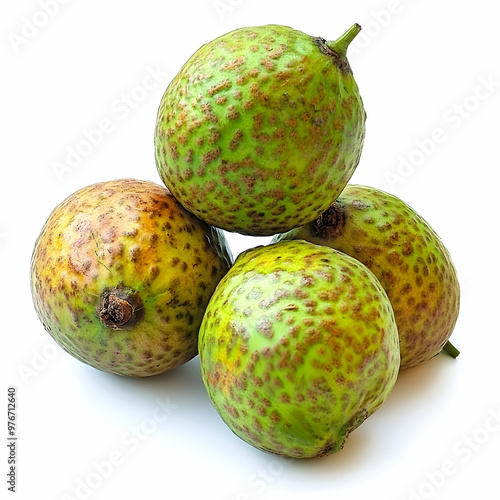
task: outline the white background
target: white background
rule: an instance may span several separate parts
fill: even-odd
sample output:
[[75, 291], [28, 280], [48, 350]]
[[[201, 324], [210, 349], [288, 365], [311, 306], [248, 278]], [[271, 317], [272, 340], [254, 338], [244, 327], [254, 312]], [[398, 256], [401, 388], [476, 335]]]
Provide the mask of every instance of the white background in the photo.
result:
[[[43, 1], [2, 2], [0, 21], [1, 88], [0, 93], [0, 167], [1, 171], [0, 222], [2, 382], [0, 404], [5, 436], [8, 385], [18, 386], [18, 499], [198, 498], [224, 500], [322, 498], [403, 500], [470, 498], [489, 491], [488, 498], [499, 498], [500, 426], [498, 292], [498, 194], [500, 87], [498, 9], [492, 0], [273, 1], [269, 0], [140, 0], [47, 0], [44, 15]], [[198, 46], [236, 27], [272, 23], [289, 25], [313, 35], [334, 40], [356, 21], [364, 28], [347, 53], [368, 114], [365, 148], [352, 182], [375, 186], [400, 196], [430, 222], [450, 249], [462, 286], [461, 312], [452, 340], [462, 353], [456, 361], [442, 354], [424, 365], [402, 374], [385, 405], [350, 436], [343, 451], [327, 458], [301, 461], [284, 460], [254, 449], [233, 435], [211, 406], [200, 379], [198, 358], [170, 373], [149, 379], [132, 380], [102, 373], [73, 359], [54, 344], [34, 313], [29, 288], [29, 263], [34, 241], [51, 210], [72, 192], [94, 182], [124, 177], [160, 181], [154, 162], [153, 135], [157, 106], [169, 81]], [[86, 134], [101, 126], [107, 131], [78, 164], [60, 175], [54, 165], [65, 162], [69, 149], [81, 147]], [[234, 256], [244, 249], [269, 240], [228, 235]], [[0, 452], [2, 496], [6, 489], [7, 449], [4, 441]]]

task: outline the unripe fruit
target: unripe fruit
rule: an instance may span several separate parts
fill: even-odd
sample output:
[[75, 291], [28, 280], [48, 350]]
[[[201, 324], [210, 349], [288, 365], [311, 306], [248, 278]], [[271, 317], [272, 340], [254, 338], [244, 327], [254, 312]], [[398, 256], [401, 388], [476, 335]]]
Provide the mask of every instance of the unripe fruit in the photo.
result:
[[348, 256], [330, 248], [301, 241], [289, 241], [249, 250], [239, 256], [231, 269], [221, 281], [210, 301], [200, 330], [199, 347], [202, 378], [212, 402], [224, 421], [238, 436], [252, 445], [267, 452], [298, 458], [325, 456], [340, 450], [349, 434], [382, 405], [396, 381], [400, 360], [398, 336], [392, 308], [385, 292], [376, 278], [365, 266]]
[[432, 227], [414, 210], [399, 198], [374, 188], [349, 184], [334, 204], [312, 223], [276, 237], [274, 241], [302, 239], [321, 245], [326, 245], [341, 251], [355, 258], [367, 266], [377, 277], [386, 291], [394, 309], [399, 332], [401, 351], [401, 368], [409, 368], [420, 364], [438, 354], [444, 347], [454, 357], [459, 352], [447, 342], [453, 331], [459, 314], [460, 289], [457, 273], [447, 249]]
[[228, 230], [250, 235], [272, 235], [309, 222], [321, 213], [335, 200], [354, 172], [361, 154], [365, 130], [365, 113], [359, 92], [346, 56], [347, 46], [361, 29], [357, 24], [334, 43], [284, 26], [270, 25], [237, 29], [202, 46], [188, 61], [168, 86], [160, 103], [155, 133], [156, 164], [163, 182], [187, 209], [210, 224]]
[[196, 355], [199, 327], [208, 301], [217, 284], [230, 267], [232, 258], [222, 233], [201, 221], [184, 209], [165, 188], [151, 182], [131, 179], [122, 179], [95, 184], [78, 190], [54, 209], [36, 241], [31, 264], [31, 286], [35, 308], [45, 328], [59, 345], [79, 360], [101, 370], [121, 375], [141, 377], [162, 373], [181, 365]]

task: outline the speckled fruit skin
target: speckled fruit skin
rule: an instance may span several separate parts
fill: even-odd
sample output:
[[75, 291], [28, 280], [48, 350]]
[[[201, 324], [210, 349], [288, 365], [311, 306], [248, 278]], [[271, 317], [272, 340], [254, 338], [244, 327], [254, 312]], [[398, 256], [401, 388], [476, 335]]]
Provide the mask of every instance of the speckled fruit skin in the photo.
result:
[[272, 235], [309, 222], [321, 213], [335, 200], [354, 172], [361, 154], [365, 131], [365, 113], [360, 95], [350, 67], [345, 57], [334, 52], [335, 44], [284, 26], [271, 25], [237, 29], [202, 46], [188, 61], [166, 89], [159, 107], [155, 135], [156, 164], [163, 182], [187, 209], [210, 224], [227, 230], [249, 235]]
[[54, 209], [36, 241], [31, 264], [31, 288], [36, 311], [45, 328], [59, 345], [79, 360], [101, 370], [121, 375], [140, 377], [155, 375], [175, 368], [197, 355], [198, 331], [206, 306], [217, 284], [230, 267], [232, 258], [221, 231], [207, 225], [183, 209], [167, 189], [152, 182], [132, 179], [121, 179], [91, 185], [74, 193]]
[[402, 200], [386, 192], [368, 186], [348, 185], [333, 206], [315, 221], [303, 227], [278, 236], [274, 240], [302, 239], [337, 249], [355, 258], [367, 266], [377, 277], [386, 291], [393, 307], [400, 337], [401, 357], [401, 369], [410, 368], [422, 363], [436, 355], [441, 351], [451, 335], [459, 315], [460, 288], [456, 270], [449, 253], [439, 237], [429, 224]]
[[215, 408], [232, 431], [245, 441], [264, 451], [295, 458], [326, 456], [341, 449], [348, 434], [355, 429], [383, 403], [396, 381], [400, 360], [397, 331], [392, 309], [386, 294], [373, 274], [359, 262], [340, 252], [303, 241], [291, 241], [251, 249], [240, 255], [232, 268], [219, 284], [209, 304], [200, 330], [199, 347], [202, 378]]

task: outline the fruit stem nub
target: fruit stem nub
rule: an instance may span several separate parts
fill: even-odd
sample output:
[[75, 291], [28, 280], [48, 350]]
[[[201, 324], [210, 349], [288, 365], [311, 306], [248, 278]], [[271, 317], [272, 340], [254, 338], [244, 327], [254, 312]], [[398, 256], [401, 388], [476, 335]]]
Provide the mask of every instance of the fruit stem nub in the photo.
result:
[[346, 59], [347, 48], [361, 30], [361, 26], [356, 23], [349, 30], [336, 40], [327, 42], [326, 45], [332, 50], [338, 54], [341, 59]]
[[144, 308], [141, 300], [139, 294], [129, 289], [121, 287], [117, 287], [110, 289], [105, 289], [102, 294], [97, 309], [98, 317], [102, 324], [109, 328], [116, 330], [128, 330], [133, 328], [137, 323], [141, 321], [144, 315]]
[[447, 342], [442, 350], [452, 357], [455, 358], [460, 354], [460, 351], [453, 346], [454, 345], [450, 343], [452, 342], [447, 341]]

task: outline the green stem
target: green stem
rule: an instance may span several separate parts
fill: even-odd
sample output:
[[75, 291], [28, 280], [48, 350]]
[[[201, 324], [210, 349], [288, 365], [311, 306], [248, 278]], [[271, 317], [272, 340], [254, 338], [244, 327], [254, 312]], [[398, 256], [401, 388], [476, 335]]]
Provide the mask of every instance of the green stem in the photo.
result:
[[361, 30], [361, 26], [356, 23], [345, 33], [341, 37], [334, 41], [330, 41], [326, 43], [329, 48], [338, 54], [340, 58], [344, 59], [346, 57], [347, 49], [350, 44]]
[[457, 349], [448, 341], [445, 345], [443, 349], [447, 354], [454, 358], [456, 358], [460, 353], [461, 352]]

